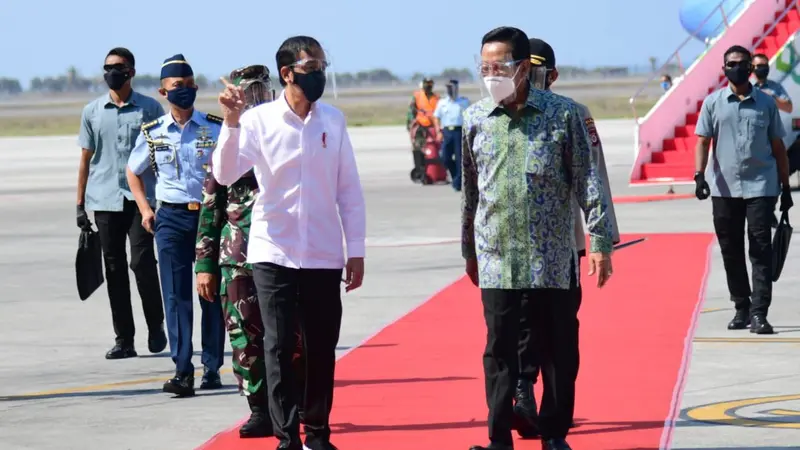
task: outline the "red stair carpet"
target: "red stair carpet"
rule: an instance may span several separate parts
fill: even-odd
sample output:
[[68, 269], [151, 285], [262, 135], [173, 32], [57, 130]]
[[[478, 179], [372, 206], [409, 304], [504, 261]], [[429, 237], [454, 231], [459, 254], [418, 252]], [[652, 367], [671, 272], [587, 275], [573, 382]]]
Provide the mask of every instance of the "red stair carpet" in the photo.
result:
[[[687, 346], [692, 337], [708, 263], [708, 250], [713, 237], [708, 234], [649, 234], [647, 241], [618, 251], [614, 259], [614, 277], [602, 291], [594, 287], [595, 278], [584, 278], [585, 295], [581, 312], [582, 363], [578, 384], [577, 425], [568, 440], [575, 450], [656, 449], [669, 439], [669, 430], [665, 430], [665, 420], [675, 417], [687, 361]], [[428, 302], [390, 326], [340, 360], [337, 369], [337, 389], [332, 419], [333, 441], [341, 450], [405, 450], [410, 448], [429, 450], [466, 450], [473, 444], [487, 444], [486, 417], [482, 371], [482, 355], [486, 334], [478, 290], [465, 277], [432, 297]], [[259, 450], [276, 448], [275, 439], [240, 440], [236, 427], [217, 435], [200, 448], [207, 450]], [[516, 441], [516, 449], [540, 449], [540, 440]], [[639, 238], [628, 234], [623, 241]]]
[[[642, 165], [641, 180], [666, 179], [673, 179], [677, 181], [692, 181], [694, 172], [694, 151], [697, 140], [695, 132], [702, 101], [698, 101], [695, 111], [686, 115], [685, 124], [675, 127], [673, 138], [664, 139], [661, 151], [655, 150], [652, 155], [652, 162]], [[792, 8], [771, 31], [772, 24], [766, 24], [760, 34], [752, 39], [751, 45], [760, 44], [753, 53], [762, 53], [772, 58], [780, 49], [800, 28], [800, 15], [794, 7], [795, 0], [786, 0], [786, 6]], [[718, 79], [708, 80], [709, 86], [709, 93], [713, 92], [718, 84], [726, 80], [722, 74]], [[780, 12], [775, 15], [775, 21], [784, 13]]]

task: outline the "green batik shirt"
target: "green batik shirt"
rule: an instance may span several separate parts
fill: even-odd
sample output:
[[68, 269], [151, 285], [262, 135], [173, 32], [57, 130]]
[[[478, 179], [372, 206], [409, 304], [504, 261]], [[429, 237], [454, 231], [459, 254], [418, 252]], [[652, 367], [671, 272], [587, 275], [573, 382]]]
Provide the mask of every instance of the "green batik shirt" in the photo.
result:
[[591, 142], [581, 113], [573, 103], [548, 91], [532, 89], [517, 119], [505, 108], [486, 98], [470, 106], [464, 113], [464, 140], [462, 162], [462, 254], [466, 259], [477, 258], [480, 289], [570, 288], [572, 276], [579, 281], [579, 276], [571, 199], [575, 197], [584, 211], [591, 240], [591, 252], [612, 253], [612, 227], [607, 214], [608, 202], [596, 159], [591, 150]]
[[251, 225], [252, 211], [258, 190], [257, 183], [251, 170], [230, 186], [223, 186], [216, 181], [209, 167], [203, 188], [203, 203], [200, 212], [196, 245], [195, 273], [216, 273], [220, 267], [228, 269], [223, 275], [230, 278], [252, 275], [252, 267], [247, 262], [247, 242]]

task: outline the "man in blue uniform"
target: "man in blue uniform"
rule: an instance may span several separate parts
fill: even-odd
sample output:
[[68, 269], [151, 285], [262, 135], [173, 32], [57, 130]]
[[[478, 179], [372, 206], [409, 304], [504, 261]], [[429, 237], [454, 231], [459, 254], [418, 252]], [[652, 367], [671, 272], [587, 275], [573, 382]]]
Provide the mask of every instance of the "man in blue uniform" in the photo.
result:
[[[127, 176], [130, 186], [142, 215], [142, 224], [145, 229], [155, 234], [171, 355], [176, 365], [176, 375], [164, 384], [163, 391], [183, 397], [194, 395], [194, 368], [192, 361], [193, 298], [194, 294], [193, 265], [195, 258], [195, 246], [202, 195], [202, 188], [209, 160], [220, 130], [221, 118], [195, 110], [194, 106], [197, 90], [192, 69], [183, 56], [179, 54], [165, 60], [161, 70], [161, 95], [166, 97], [170, 105], [169, 113], [143, 126], [128, 163]], [[225, 334], [220, 300], [214, 298], [201, 300], [202, 316], [202, 362], [205, 368], [200, 389], [213, 389], [221, 387], [219, 372], [223, 359]], [[156, 176], [155, 196], [160, 205], [155, 215], [145, 193], [143, 176]]]
[[442, 145], [440, 156], [451, 177], [453, 190], [461, 191], [461, 162], [463, 113], [469, 106], [469, 99], [459, 95], [458, 88], [459, 80], [450, 80], [446, 87], [448, 96], [438, 102], [434, 114], [433, 119], [437, 132], [437, 136]]

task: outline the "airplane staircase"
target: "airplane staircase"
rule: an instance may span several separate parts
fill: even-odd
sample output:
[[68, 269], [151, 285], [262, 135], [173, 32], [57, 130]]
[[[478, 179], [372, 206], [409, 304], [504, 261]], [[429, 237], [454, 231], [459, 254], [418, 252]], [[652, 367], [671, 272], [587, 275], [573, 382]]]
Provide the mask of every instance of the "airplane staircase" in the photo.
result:
[[[679, 76], [674, 79], [672, 88], [666, 92], [643, 119], [637, 118], [636, 145], [636, 160], [631, 171], [630, 185], [675, 185], [692, 183], [694, 171], [694, 151], [697, 139], [694, 134], [703, 100], [708, 94], [726, 85], [727, 81], [722, 73], [723, 57], [725, 51], [733, 45], [741, 45], [755, 53], [764, 53], [772, 60], [800, 28], [800, 0], [752, 0], [736, 17], [728, 18], [722, 1], [706, 21], [721, 13], [725, 29], [709, 46], [704, 54]], [[631, 99], [635, 114], [636, 100], [644, 97], [646, 91], [668, 68], [676, 66], [683, 70], [680, 59], [680, 51], [694, 37], [690, 37]]]

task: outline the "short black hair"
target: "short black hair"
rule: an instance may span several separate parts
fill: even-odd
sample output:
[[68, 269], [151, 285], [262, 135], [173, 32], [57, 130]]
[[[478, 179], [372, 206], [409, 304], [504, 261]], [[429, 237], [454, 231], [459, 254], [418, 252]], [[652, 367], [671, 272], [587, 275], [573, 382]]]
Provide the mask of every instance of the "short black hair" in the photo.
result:
[[729, 55], [734, 53], [738, 53], [744, 55], [747, 59], [752, 61], [752, 57], [751, 52], [742, 46], [738, 45], [735, 45], [728, 48], [724, 54], [724, 62], [727, 62]]
[[512, 49], [512, 57], [514, 61], [520, 61], [530, 59], [530, 44], [528, 36], [520, 29], [512, 27], [498, 27], [485, 34], [482, 40], [481, 47], [488, 43], [499, 42], [508, 43]]
[[126, 48], [121, 47], [117, 47], [110, 50], [106, 56], [106, 60], [110, 56], [117, 56], [123, 58], [130, 66], [135, 68], [135, 60], [134, 56], [132, 52]]
[[762, 58], [768, 61], [769, 61], [770, 58], [765, 54], [763, 53], [757, 53], [752, 56], [753, 61], [754, 60], [757, 58]]
[[[276, 63], [279, 74], [281, 68], [295, 63], [300, 58], [300, 53], [304, 51], [308, 53], [316, 49], [322, 49], [321, 45], [315, 38], [307, 36], [293, 36], [284, 41], [279, 48], [276, 54]], [[286, 86], [286, 81], [279, 75], [279, 81], [281, 86]]]

